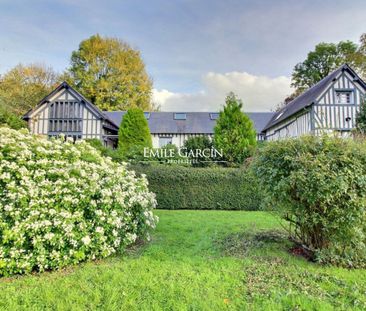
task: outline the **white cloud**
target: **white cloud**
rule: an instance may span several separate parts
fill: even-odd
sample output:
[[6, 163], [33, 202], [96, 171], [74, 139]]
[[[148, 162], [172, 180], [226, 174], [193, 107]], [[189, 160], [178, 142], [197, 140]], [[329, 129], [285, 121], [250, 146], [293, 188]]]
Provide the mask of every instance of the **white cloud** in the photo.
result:
[[272, 110], [289, 95], [293, 92], [290, 86], [290, 78], [283, 76], [272, 78], [265, 76], [258, 76], [250, 74], [246, 72], [236, 72], [220, 73], [209, 72], [202, 78], [203, 86], [203, 90], [196, 93], [177, 93], [171, 92], [165, 89], [161, 90], [153, 89], [153, 98], [154, 102], [160, 105], [162, 111], [217, 111], [223, 106], [226, 95], [232, 91], [242, 99], [244, 103], [244, 110], [249, 112], [260, 111], [268, 111]]

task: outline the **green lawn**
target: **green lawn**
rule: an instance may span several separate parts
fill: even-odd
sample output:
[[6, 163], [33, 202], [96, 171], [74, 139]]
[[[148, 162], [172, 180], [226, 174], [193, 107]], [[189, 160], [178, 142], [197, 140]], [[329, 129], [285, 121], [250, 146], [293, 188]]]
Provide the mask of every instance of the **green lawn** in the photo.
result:
[[289, 245], [278, 231], [281, 228], [276, 218], [265, 212], [191, 211], [161, 211], [157, 211], [160, 221], [150, 244], [133, 251], [129, 251], [127, 255], [86, 264], [63, 271], [30, 276], [22, 276], [10, 279], [0, 279], [0, 310], [7, 310], [227, 310], [325, 310], [344, 309], [361, 310], [366, 308], [366, 270], [349, 271], [344, 269], [322, 267], [291, 255], [287, 251]]

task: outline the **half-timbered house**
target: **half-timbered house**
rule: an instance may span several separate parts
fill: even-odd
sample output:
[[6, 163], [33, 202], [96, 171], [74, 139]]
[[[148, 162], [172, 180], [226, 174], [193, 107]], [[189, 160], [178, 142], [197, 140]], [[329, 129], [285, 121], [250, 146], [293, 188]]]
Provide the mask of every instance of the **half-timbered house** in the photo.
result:
[[304, 134], [312, 134], [319, 135], [323, 133], [335, 132], [347, 137], [355, 126], [356, 114], [365, 95], [366, 91], [366, 84], [351, 67], [346, 64], [340, 67], [295, 99], [278, 111], [264, 128], [263, 133], [267, 140], [274, 140], [291, 137], [297, 137]]
[[[35, 134], [46, 135], [50, 137], [62, 134], [75, 139], [87, 139], [96, 138], [101, 140], [105, 146], [116, 147], [118, 138], [118, 129], [121, 122], [126, 111], [115, 111], [109, 112], [100, 110], [69, 85], [65, 81], [50, 94], [40, 101], [38, 105], [27, 113], [23, 118], [28, 121], [28, 125], [31, 132]], [[145, 112], [145, 116], [148, 122], [152, 137], [153, 147], [157, 148], [171, 143], [179, 147], [183, 146], [184, 142], [190, 137], [204, 135], [212, 138], [214, 133], [214, 129], [219, 112]], [[273, 112], [260, 112], [258, 113], [248, 113], [254, 124], [257, 133], [257, 137], [260, 141], [264, 139], [262, 132], [264, 127], [272, 117]]]
[[[258, 140], [274, 140], [291, 137], [297, 137], [304, 134], [311, 134], [318, 135], [328, 132], [336, 132], [346, 137], [355, 126], [356, 114], [366, 93], [366, 85], [353, 69], [345, 64], [336, 70], [277, 112], [253, 112], [248, 114], [254, 124]], [[103, 112], [64, 81], [50, 94], [40, 101], [38, 105], [24, 116], [28, 123], [30, 131], [35, 134], [46, 135], [50, 137], [62, 134], [77, 139], [97, 138], [101, 140], [105, 146], [115, 147], [117, 143], [119, 126], [126, 111]], [[171, 142], [180, 148], [189, 137], [203, 135], [213, 137], [215, 124], [219, 114], [218, 112], [145, 112], [145, 116], [148, 121], [154, 147], [161, 147]]]
[[112, 121], [99, 109], [85, 98], [78, 92], [65, 82], [63, 82], [53, 91], [39, 102], [37, 106], [26, 113], [23, 117], [28, 123], [29, 130], [35, 134], [46, 135], [50, 137], [63, 134], [67, 137], [71, 137], [75, 139], [89, 139], [96, 138], [102, 140], [106, 146], [116, 146], [117, 142], [118, 126]]

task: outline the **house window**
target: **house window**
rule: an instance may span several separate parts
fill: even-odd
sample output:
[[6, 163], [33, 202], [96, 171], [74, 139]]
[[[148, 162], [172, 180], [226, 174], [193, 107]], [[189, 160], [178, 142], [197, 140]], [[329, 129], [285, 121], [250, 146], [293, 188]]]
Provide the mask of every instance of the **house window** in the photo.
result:
[[276, 116], [275, 120], [278, 120], [281, 116], [282, 118], [282, 116], [286, 110], [285, 109], [281, 112], [278, 112], [280, 113]]
[[62, 133], [75, 139], [80, 139], [82, 132], [82, 108], [79, 102], [58, 101], [50, 103], [49, 108], [49, 121], [48, 136], [57, 136]]
[[186, 113], [174, 113], [174, 119], [177, 120], [186, 120]]
[[144, 115], [147, 120], [151, 119], [150, 118], [150, 112], [144, 112]]
[[159, 137], [159, 147], [161, 148], [169, 144], [172, 144], [172, 137]]
[[219, 116], [219, 113], [210, 113], [210, 119], [213, 120], [217, 120]]
[[351, 102], [351, 92], [347, 91], [348, 92], [343, 92], [337, 91], [336, 94], [336, 100], [337, 104], [350, 104]]

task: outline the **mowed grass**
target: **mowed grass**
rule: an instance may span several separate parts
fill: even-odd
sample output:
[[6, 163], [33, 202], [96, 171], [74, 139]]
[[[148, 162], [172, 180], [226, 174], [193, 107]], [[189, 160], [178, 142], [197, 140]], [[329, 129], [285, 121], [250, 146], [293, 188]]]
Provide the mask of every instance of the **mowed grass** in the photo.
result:
[[288, 251], [290, 244], [284, 239], [278, 219], [270, 214], [263, 212], [221, 211], [160, 211], [156, 212], [161, 219], [150, 244], [129, 251], [123, 256], [119, 256], [96, 262], [91, 262], [62, 271], [0, 280], [0, 310], [7, 310], [336, 310], [364, 310], [366, 306], [366, 270], [349, 270], [332, 267], [323, 267], [292, 255]]

